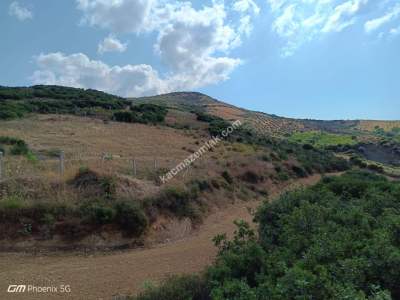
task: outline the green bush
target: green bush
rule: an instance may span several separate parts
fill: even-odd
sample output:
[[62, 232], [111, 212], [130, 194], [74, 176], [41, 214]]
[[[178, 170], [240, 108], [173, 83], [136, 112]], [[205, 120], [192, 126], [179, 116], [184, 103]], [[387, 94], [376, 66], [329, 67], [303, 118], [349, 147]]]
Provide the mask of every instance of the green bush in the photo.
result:
[[10, 152], [13, 155], [26, 155], [30, 152], [27, 144], [23, 141], [18, 141], [16, 144], [11, 147]]
[[0, 139], [0, 146], [4, 155], [5, 151], [5, 147], [1, 145], [6, 145], [11, 146], [10, 151], [11, 155], [26, 155], [30, 154], [32, 155], [30, 150], [28, 146], [25, 141], [22, 140], [17, 138], [6, 136], [1, 136]]
[[204, 122], [205, 122], [209, 123], [215, 121], [219, 121], [224, 120], [220, 118], [206, 113], [201, 112], [197, 112], [196, 114], [197, 116], [197, 120]]
[[198, 198], [199, 188], [194, 185], [191, 189], [176, 187], [168, 187], [163, 190], [160, 194], [146, 201], [146, 206], [148, 210], [156, 208], [162, 211], [170, 213], [180, 218], [187, 217], [193, 220], [197, 220], [200, 216], [197, 210], [197, 202]]
[[251, 170], [249, 170], [240, 176], [240, 179], [244, 181], [249, 183], [256, 184], [260, 182], [264, 181], [265, 178], [261, 175], [258, 174]]
[[209, 294], [209, 290], [204, 280], [198, 276], [194, 276], [187, 275], [183, 276], [178, 276], [172, 277], [166, 280], [158, 287], [148, 287], [145, 291], [141, 293], [136, 297], [130, 298], [133, 300], [201, 300], [210, 300]]
[[89, 201], [81, 206], [80, 211], [81, 209], [81, 217], [91, 224], [95, 224], [99, 225], [110, 224], [114, 222], [116, 215], [115, 209], [108, 204], [104, 203], [101, 199], [97, 201]]
[[146, 229], [148, 225], [148, 221], [146, 216], [143, 210], [137, 203], [129, 201], [118, 201], [114, 206], [116, 213], [116, 221], [124, 231], [131, 235], [138, 236], [142, 234]]
[[297, 177], [301, 177], [302, 178], [307, 177], [307, 175], [308, 175], [306, 170], [305, 170], [301, 167], [297, 166], [293, 165], [295, 166], [292, 166], [292, 171], [295, 173]]
[[212, 120], [209, 124], [209, 132], [211, 136], [220, 136], [222, 132], [232, 125], [228, 122], [222, 119], [215, 119], [217, 120]]
[[136, 106], [132, 106], [130, 111], [121, 111], [113, 113], [113, 117], [114, 121], [131, 123], [156, 124], [164, 122], [168, 111], [165, 107], [160, 106], [152, 104], [141, 104]]
[[232, 184], [233, 182], [233, 178], [228, 171], [224, 170], [226, 171], [223, 171], [221, 175], [222, 175], [222, 176], [228, 184]]

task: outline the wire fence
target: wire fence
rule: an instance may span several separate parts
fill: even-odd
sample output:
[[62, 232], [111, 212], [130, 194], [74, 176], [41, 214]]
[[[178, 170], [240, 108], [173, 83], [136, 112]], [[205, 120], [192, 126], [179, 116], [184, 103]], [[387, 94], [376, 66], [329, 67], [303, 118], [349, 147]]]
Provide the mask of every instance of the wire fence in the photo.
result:
[[[162, 175], [180, 163], [180, 160], [161, 157], [147, 157], [143, 156], [137, 157], [126, 157], [109, 153], [94, 154], [89, 156], [82, 156], [81, 154], [73, 155], [66, 155], [62, 150], [57, 157], [38, 157], [30, 158], [19, 156], [4, 156], [0, 151], [0, 181], [23, 178], [46, 177], [64, 179], [73, 176], [81, 169], [85, 168], [100, 172], [104, 174], [117, 175], [126, 175], [141, 179], [147, 179], [158, 180], [159, 176]], [[181, 176], [186, 176], [190, 170], [186, 170]]]

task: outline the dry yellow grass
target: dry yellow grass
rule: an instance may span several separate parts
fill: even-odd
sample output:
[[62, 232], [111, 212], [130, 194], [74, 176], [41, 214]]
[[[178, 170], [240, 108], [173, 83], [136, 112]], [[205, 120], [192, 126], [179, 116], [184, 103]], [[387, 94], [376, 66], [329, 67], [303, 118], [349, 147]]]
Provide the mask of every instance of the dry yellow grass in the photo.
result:
[[[157, 168], [168, 168], [173, 166], [188, 155], [188, 149], [197, 149], [196, 139], [184, 133], [184, 131], [166, 127], [112, 122], [105, 124], [102, 120], [72, 116], [60, 115], [36, 115], [23, 119], [0, 122], [0, 136], [11, 136], [25, 140], [34, 152], [39, 153], [51, 150], [56, 153], [62, 149], [65, 153], [65, 163], [66, 177], [72, 176], [80, 166], [86, 166], [101, 172], [113, 172], [117, 170], [121, 173], [127, 173], [132, 172], [132, 158], [136, 158], [138, 173], [142, 174], [148, 170], [154, 170], [154, 159], [157, 159]], [[47, 157], [43, 161], [39, 155], [39, 161], [35, 163], [28, 162], [26, 158], [6, 156], [6, 172], [8, 177], [12, 176], [17, 177], [24, 176], [28, 177], [36, 175], [51, 177], [58, 176], [59, 172], [58, 157], [51, 159]]]
[[242, 109], [237, 108], [228, 106], [226, 105], [215, 104], [213, 105], [207, 105], [206, 110], [207, 108], [207, 112], [211, 114], [227, 120], [240, 120], [242, 121], [245, 115], [245, 111]]
[[182, 158], [186, 152], [182, 147], [189, 147], [194, 144], [195, 139], [184, 134], [180, 131], [165, 127], [160, 127], [137, 124], [132, 124], [112, 122], [105, 124], [102, 120], [81, 117], [60, 115], [38, 115], [28, 118], [17, 120], [0, 122], [0, 136], [11, 136], [23, 139], [28, 143], [30, 147], [36, 151], [54, 149], [61, 149], [65, 151], [66, 157], [91, 157], [105, 153], [109, 153], [123, 157], [157, 157]]
[[358, 127], [360, 130], [367, 131], [374, 131], [376, 126], [378, 126], [386, 131], [391, 131], [392, 129], [397, 127], [400, 128], [400, 121], [375, 121], [365, 120], [361, 120], [359, 123]]

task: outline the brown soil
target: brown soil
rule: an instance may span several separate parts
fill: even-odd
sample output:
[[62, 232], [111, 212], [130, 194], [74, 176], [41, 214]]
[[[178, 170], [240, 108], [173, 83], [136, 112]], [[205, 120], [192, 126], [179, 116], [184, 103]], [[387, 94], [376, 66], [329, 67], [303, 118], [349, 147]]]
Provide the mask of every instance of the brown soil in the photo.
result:
[[[61, 253], [48, 255], [38, 254], [4, 253], [0, 254], [0, 299], [110, 299], [115, 295], [127, 295], [136, 293], [142, 289], [147, 281], [158, 281], [169, 275], [198, 272], [202, 271], [207, 265], [211, 264], [216, 254], [216, 250], [211, 241], [214, 236], [224, 232], [231, 235], [235, 228], [232, 222], [236, 219], [242, 219], [251, 222], [252, 218], [250, 211], [256, 208], [261, 202], [254, 201], [237, 203], [210, 215], [199, 229], [182, 239], [169, 242], [149, 248], [125, 251], [87, 255], [80, 253]], [[54, 286], [58, 287], [63, 284], [71, 286], [71, 293], [49, 293], [37, 294], [31, 293], [7, 294], [7, 289], [10, 284], [21, 284], [41, 286]], [[321, 176], [313, 176], [308, 178], [299, 180], [289, 185], [285, 188], [276, 188], [272, 195], [276, 196], [286, 189], [301, 185], [310, 185], [316, 183]]]

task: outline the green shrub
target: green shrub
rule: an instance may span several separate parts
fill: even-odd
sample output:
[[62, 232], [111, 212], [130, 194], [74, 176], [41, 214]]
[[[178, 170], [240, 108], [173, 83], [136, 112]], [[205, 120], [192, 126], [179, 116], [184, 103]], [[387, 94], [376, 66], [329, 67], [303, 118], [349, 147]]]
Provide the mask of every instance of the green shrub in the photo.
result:
[[[6, 136], [1, 136], [0, 139], [0, 146], [4, 145], [8, 145], [11, 146], [10, 153], [13, 155], [33, 155], [25, 141], [22, 140], [17, 138]], [[3, 154], [5, 153], [5, 148], [3, 147], [5, 146], [1, 147]]]
[[149, 124], [147, 123], [155, 124], [164, 122], [168, 111], [165, 107], [160, 106], [152, 104], [139, 104], [141, 105], [132, 106], [130, 111], [121, 111], [113, 113], [113, 118], [115, 121], [131, 123], [138, 123]]
[[113, 114], [113, 118], [115, 121], [122, 122], [131, 123], [138, 122], [137, 115], [130, 111], [119, 111], [121, 112], [116, 112]]
[[355, 157], [354, 156], [350, 158], [350, 161], [352, 164], [361, 168], [366, 168], [367, 166], [367, 164], [360, 159], [361, 158]]
[[261, 175], [259, 175], [253, 171], [249, 170], [240, 176], [241, 181], [242, 180], [251, 183], [256, 184], [260, 182], [264, 181], [264, 177]]
[[209, 123], [209, 132], [211, 136], [220, 136], [222, 132], [232, 125], [228, 122], [222, 119], [217, 119], [215, 120], [214, 120]]
[[179, 187], [168, 187], [164, 189], [161, 193], [152, 199], [148, 199], [147, 203], [147, 207], [155, 207], [162, 211], [168, 212], [180, 218], [187, 217], [193, 220], [195, 220], [200, 217], [196, 207], [198, 196], [199, 189], [194, 186], [195, 188], [188, 189], [184, 189]]
[[113, 176], [109, 176], [101, 175], [94, 171], [86, 167], [81, 167], [78, 172], [73, 179], [67, 183], [73, 186], [80, 191], [83, 197], [93, 199], [99, 199], [101, 198], [109, 200], [114, 199], [116, 195], [116, 180]]
[[270, 162], [271, 160], [270, 156], [267, 154], [265, 154], [261, 156], [261, 160], [266, 162]]
[[200, 300], [212, 300], [209, 296], [209, 290], [204, 279], [199, 276], [192, 275], [186, 275], [182, 276], [178, 276], [172, 277], [166, 280], [158, 287], [148, 287], [144, 292], [140, 293], [137, 297], [133, 297], [132, 300]]
[[92, 224], [102, 225], [106, 224], [110, 224], [114, 222], [116, 215], [116, 211], [110, 205], [105, 203], [101, 200], [96, 201], [89, 201], [81, 206], [81, 215], [83, 219]]
[[208, 190], [212, 190], [212, 185], [206, 180], [193, 180], [191, 183], [193, 186], [197, 188], [199, 192], [207, 191]]
[[28, 147], [26, 143], [23, 141], [21, 140], [19, 141], [11, 147], [10, 152], [13, 155], [26, 155], [30, 152]]
[[308, 175], [306, 170], [305, 170], [301, 167], [297, 166], [293, 165], [295, 166], [292, 166], [292, 171], [297, 175], [295, 176], [303, 178], [306, 177]]
[[148, 225], [148, 221], [146, 216], [143, 210], [137, 203], [130, 201], [118, 201], [114, 206], [116, 213], [116, 221], [124, 231], [131, 235], [138, 236], [142, 234], [146, 229]]
[[369, 169], [376, 172], [380, 173], [384, 173], [384, 168], [381, 166], [374, 164], [368, 164], [367, 167]]
[[23, 206], [23, 202], [21, 198], [15, 195], [12, 196], [4, 197], [0, 200], [0, 209], [5, 210], [17, 210], [22, 208]]
[[197, 120], [204, 122], [211, 123], [209, 122], [218, 121], [224, 120], [220, 118], [216, 116], [215, 116], [205, 113], [201, 112], [197, 112], [196, 114], [197, 116]]
[[228, 184], [232, 184], [233, 182], [233, 178], [228, 171], [224, 170], [226, 171], [223, 171], [221, 175], [222, 175], [222, 176]]

